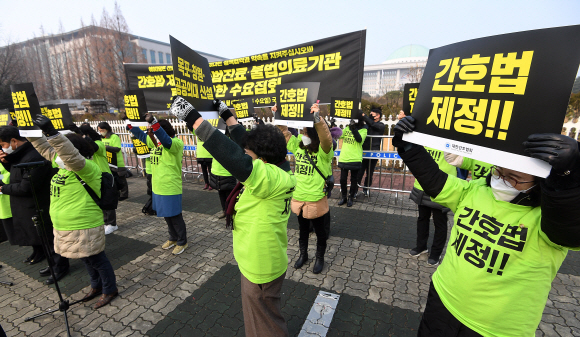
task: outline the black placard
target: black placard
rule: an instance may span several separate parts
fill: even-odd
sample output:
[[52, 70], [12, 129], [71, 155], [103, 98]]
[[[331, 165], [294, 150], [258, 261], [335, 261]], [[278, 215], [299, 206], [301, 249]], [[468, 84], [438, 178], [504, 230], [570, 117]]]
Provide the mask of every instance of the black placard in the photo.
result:
[[290, 127], [313, 127], [313, 118], [310, 112], [310, 108], [317, 100], [320, 82], [297, 82], [293, 83], [283, 84], [278, 86], [277, 101], [277, 109], [275, 115], [275, 124], [282, 125], [286, 125]]
[[194, 106], [204, 119], [210, 119], [219, 118], [213, 103], [214, 97], [212, 81], [208, 60], [170, 35], [171, 50], [175, 85], [175, 95], [181, 96]]
[[59, 131], [69, 131], [69, 127], [73, 124], [72, 115], [69, 108], [68, 104], [51, 104], [41, 106], [41, 113], [50, 119], [55, 129]]
[[412, 114], [414, 106], [418, 93], [420, 83], [407, 83], [404, 85], [403, 106], [403, 110], [404, 112], [407, 116]]
[[254, 113], [255, 113], [254, 109], [254, 105], [252, 100], [248, 98], [249, 99], [245, 99], [233, 101], [231, 106], [233, 107], [235, 111], [236, 117], [239, 121], [245, 121], [253, 119]]
[[143, 90], [125, 90], [124, 95], [125, 113], [128, 119], [136, 126], [147, 126], [148, 123], [145, 120], [145, 116], [148, 111], [146, 102]]
[[[131, 140], [132, 142], [137, 154], [139, 158], [146, 158], [150, 156], [150, 148], [148, 147], [146, 143], [144, 143], [137, 138], [133, 136], [132, 135]], [[140, 127], [145, 133], [147, 132], [146, 127]]]
[[550, 167], [547, 163], [525, 156], [523, 142], [533, 133], [560, 133], [571, 91], [580, 60], [580, 25], [507, 34], [466, 41], [431, 50], [421, 83], [413, 114], [417, 121], [415, 132], [405, 135], [405, 140], [447, 151], [534, 175], [547, 177]]
[[124, 64], [126, 74], [128, 81], [128, 87], [132, 90], [142, 90], [143, 92], [148, 111], [167, 111], [171, 105], [171, 97], [175, 95], [175, 85], [172, 65], [158, 65], [158, 66], [146, 64]]
[[360, 118], [359, 113], [359, 103], [360, 99], [356, 98], [332, 97], [331, 100], [330, 112], [330, 116], [338, 120], [349, 120], [353, 119], [357, 120]]
[[242, 98], [252, 98], [256, 106], [271, 106], [275, 103], [277, 88], [280, 84], [302, 82], [321, 82], [319, 97], [322, 103], [330, 103], [331, 96], [352, 97], [361, 97], [364, 66], [366, 35], [366, 30], [326, 38], [256, 55], [224, 61], [210, 63], [210, 67], [214, 86], [215, 97], [225, 101]]
[[11, 115], [8, 109], [0, 109], [0, 126], [4, 126], [9, 125], [12, 121]]
[[24, 83], [18, 84], [10, 85], [12, 96], [15, 117], [20, 134], [23, 137], [42, 137], [42, 132], [38, 127], [33, 124], [33, 120], [41, 113], [40, 105], [32, 83]]

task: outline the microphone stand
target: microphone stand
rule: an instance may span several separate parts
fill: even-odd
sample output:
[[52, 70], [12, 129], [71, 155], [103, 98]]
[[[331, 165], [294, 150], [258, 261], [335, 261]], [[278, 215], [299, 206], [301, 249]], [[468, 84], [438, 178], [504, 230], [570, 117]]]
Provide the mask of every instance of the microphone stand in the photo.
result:
[[24, 322], [27, 322], [39, 317], [59, 311], [64, 313], [65, 324], [68, 337], [71, 337], [70, 328], [68, 320], [67, 311], [72, 305], [82, 302], [82, 299], [71, 303], [63, 298], [54, 270], [54, 262], [52, 256], [52, 249], [50, 248], [53, 244], [47, 236], [45, 224], [42, 214], [43, 211], [40, 207], [34, 186], [32, 171], [35, 168], [44, 166], [51, 162], [45, 161], [42, 162], [38, 162], [15, 165], [15, 167], [21, 167], [29, 173], [30, 181], [33, 197], [35, 201], [36, 213], [32, 218], [35, 227], [38, 234], [41, 239], [42, 246], [48, 261], [50, 273], [54, 281], [54, 284], [59, 298], [58, 309], [49, 309], [43, 313], [25, 318]]

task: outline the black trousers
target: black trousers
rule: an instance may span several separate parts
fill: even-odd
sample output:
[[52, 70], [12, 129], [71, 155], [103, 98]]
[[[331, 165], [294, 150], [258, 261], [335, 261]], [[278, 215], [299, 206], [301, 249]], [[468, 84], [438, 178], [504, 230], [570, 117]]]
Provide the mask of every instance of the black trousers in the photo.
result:
[[422, 317], [418, 331], [418, 337], [480, 337], [481, 335], [466, 326], [455, 318], [447, 309], [442, 302], [431, 281], [426, 307]]
[[348, 173], [350, 170], [351, 174], [351, 176], [350, 183], [351, 181], [350, 192], [350, 197], [354, 197], [356, 194], [358, 190], [357, 179], [359, 170], [358, 170], [341, 169], [341, 178], [340, 176], [341, 191], [343, 198], [346, 197], [347, 193], [347, 185]]
[[330, 222], [330, 218], [325, 215], [314, 219], [307, 219], [303, 217], [302, 212], [298, 215], [299, 229], [299, 242], [303, 245], [308, 246], [308, 241], [310, 224], [312, 223], [317, 237], [317, 247], [326, 248], [327, 234], [326, 235], [325, 225], [326, 221]]
[[417, 248], [421, 251], [427, 248], [427, 243], [429, 235], [430, 218], [432, 214], [435, 230], [433, 243], [431, 248], [430, 257], [436, 259], [441, 255], [447, 238], [447, 215], [440, 210], [425, 206], [421, 205], [418, 206], [419, 212], [419, 216], [417, 220]]
[[200, 161], [199, 163], [201, 166], [204, 182], [205, 184], [209, 184], [209, 173], [211, 170], [212, 162], [210, 161]]
[[117, 225], [116, 220], [116, 210], [103, 210], [102, 213], [103, 211], [104, 224], [107, 225], [115, 226]]
[[147, 185], [147, 195], [152, 196], [152, 174], [150, 174], [146, 173]]
[[227, 211], [226, 210], [226, 200], [229, 195], [232, 191], [233, 190], [221, 190], [221, 188], [218, 192], [223, 212]]
[[182, 213], [172, 217], [166, 217], [164, 218], [168, 226], [169, 238], [170, 241], [176, 241], [178, 246], [184, 246], [187, 242], [186, 227], [185, 223], [183, 219]]
[[[358, 172], [358, 178], [357, 180], [359, 184], [369, 187], [372, 186], [372, 179], [375, 168], [378, 161], [378, 159], [363, 159], [362, 162], [362, 167]], [[366, 176], [365, 183], [361, 184], [363, 177], [365, 174], [366, 171]], [[363, 187], [363, 191], [366, 191], [367, 189]]]

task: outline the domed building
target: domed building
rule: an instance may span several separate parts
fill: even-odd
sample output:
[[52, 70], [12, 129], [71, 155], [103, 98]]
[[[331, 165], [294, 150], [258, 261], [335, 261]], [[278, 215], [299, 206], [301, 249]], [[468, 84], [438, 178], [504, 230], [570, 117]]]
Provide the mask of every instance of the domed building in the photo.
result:
[[381, 96], [390, 91], [398, 90], [402, 90], [404, 83], [419, 82], [426, 64], [429, 52], [429, 49], [423, 46], [411, 44], [399, 48], [390, 54], [386, 61], [380, 64], [372, 65], [365, 65], [363, 79], [363, 91], [372, 96]]

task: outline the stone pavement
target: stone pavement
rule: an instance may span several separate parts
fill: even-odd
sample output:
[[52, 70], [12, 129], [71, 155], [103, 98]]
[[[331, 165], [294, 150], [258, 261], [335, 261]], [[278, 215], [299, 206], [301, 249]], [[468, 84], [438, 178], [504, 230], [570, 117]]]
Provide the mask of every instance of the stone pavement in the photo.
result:
[[[95, 300], [73, 306], [68, 313], [73, 336], [244, 336], [240, 294], [240, 274], [233, 256], [231, 234], [217, 217], [221, 212], [217, 193], [204, 191], [196, 183], [184, 183], [184, 218], [187, 224], [189, 248], [177, 257], [159, 247], [167, 238], [164, 219], [142, 215], [140, 210], [148, 197], [145, 193], [145, 178], [130, 178], [130, 198], [120, 204], [117, 216], [120, 229], [107, 237], [106, 252], [115, 269], [120, 295], [110, 305], [97, 310], [92, 310]], [[404, 194], [374, 194], [370, 198], [362, 200], [350, 208], [336, 206], [337, 199], [331, 199], [332, 228], [323, 273], [316, 275], [311, 272], [312, 258], [305, 267], [297, 270], [289, 266], [282, 291], [282, 306], [291, 336], [296, 336], [300, 331], [320, 290], [341, 295], [327, 336], [415, 336], [427, 295], [431, 275], [435, 269], [427, 266], [425, 254], [419, 259], [410, 257], [407, 252], [414, 245], [416, 208]], [[0, 281], [12, 281], [15, 285], [11, 287], [0, 285], [0, 323], [9, 336], [65, 336], [63, 315], [59, 312], [24, 323], [25, 317], [56, 307], [58, 296], [53, 286], [45, 286], [37, 273], [44, 265], [27, 266], [21, 262], [30, 251], [30, 247], [13, 247], [5, 242], [0, 244]], [[556, 277], [536, 336], [580, 336], [580, 253], [571, 251]], [[88, 277], [81, 260], [71, 260], [71, 274], [60, 282], [63, 294], [71, 300], [80, 299], [89, 288]], [[288, 227], [289, 244], [288, 248], [289, 264], [293, 265], [298, 255], [298, 226], [296, 217], [292, 214]], [[309, 251], [313, 257], [315, 249], [315, 235], [311, 235]]]

